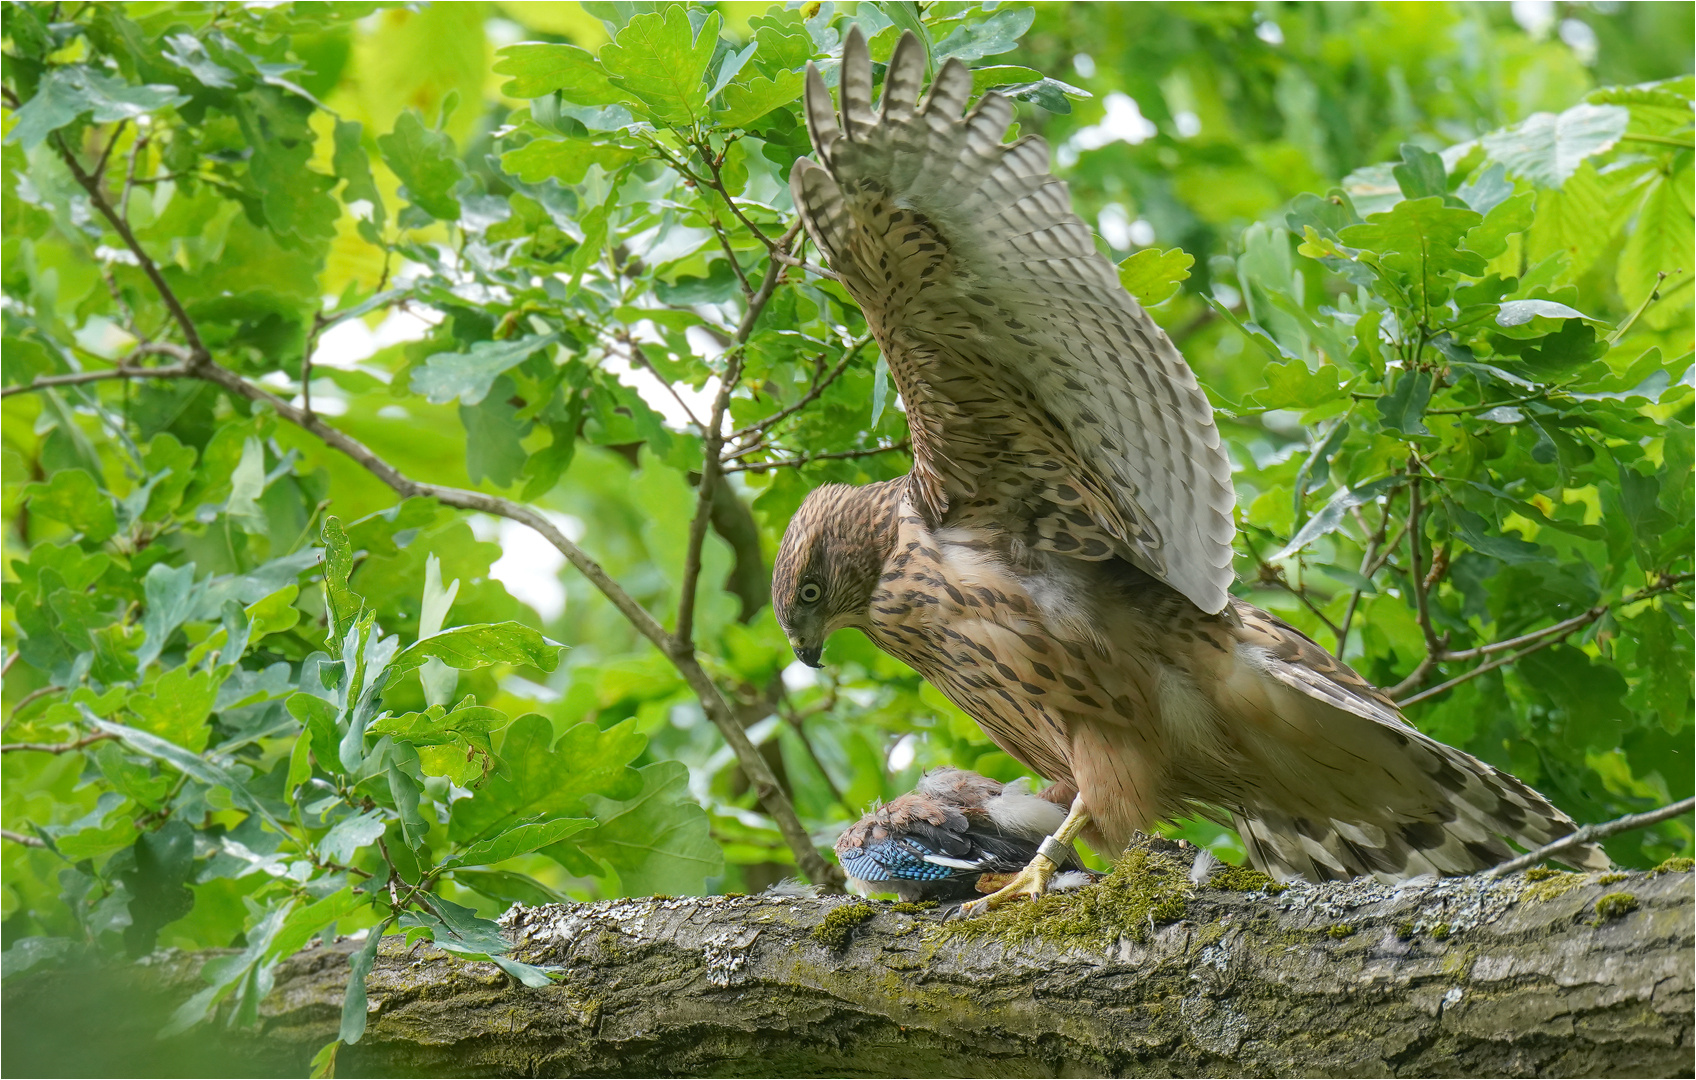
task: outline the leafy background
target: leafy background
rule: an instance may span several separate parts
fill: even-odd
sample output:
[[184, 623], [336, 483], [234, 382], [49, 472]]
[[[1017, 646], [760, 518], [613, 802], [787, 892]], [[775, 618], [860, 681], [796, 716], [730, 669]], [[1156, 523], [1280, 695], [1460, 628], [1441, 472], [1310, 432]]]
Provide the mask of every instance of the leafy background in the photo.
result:
[[[856, 309], [793, 233], [786, 174], [808, 143], [796, 109], [806, 61], [827, 72], [849, 22], [861, 24], [880, 59], [907, 28], [1019, 102], [1020, 133], [1040, 133], [1126, 283], [1176, 339], [1217, 404], [1239, 489], [1239, 594], [1291, 621], [1401, 698], [1420, 727], [1522, 776], [1583, 822], [1659, 805], [1691, 794], [1691, 7], [1677, 4], [818, 5], [587, 3], [6, 5], [4, 151], [4, 952], [6, 974], [75, 955], [236, 946], [174, 1023], [253, 1018], [276, 962], [320, 934], [366, 932], [365, 965], [386, 928], [542, 982], [547, 974], [507, 959], [491, 919], [513, 901], [760, 889], [798, 870], [827, 881], [835, 832], [940, 763], [1011, 779], [1022, 770], [913, 673], [852, 634], [831, 640], [822, 675], [795, 665], [767, 604], [767, 566], [789, 515], [812, 486], [905, 472], [902, 407]], [[1691, 822], [1681, 818], [1609, 842], [1615, 860], [1635, 866], [1691, 851]], [[1173, 831], [1240, 858], [1234, 835], [1183, 821]], [[356, 979], [341, 1034], [356, 1041], [366, 1012]]]

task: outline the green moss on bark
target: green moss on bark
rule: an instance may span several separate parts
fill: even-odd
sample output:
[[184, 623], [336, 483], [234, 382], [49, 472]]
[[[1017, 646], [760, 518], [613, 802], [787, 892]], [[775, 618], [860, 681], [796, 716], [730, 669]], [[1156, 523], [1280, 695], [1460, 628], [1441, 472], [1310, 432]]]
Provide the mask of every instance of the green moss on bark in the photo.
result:
[[1098, 945], [1126, 936], [1145, 943], [1154, 927], [1184, 918], [1192, 888], [1188, 877], [1189, 863], [1173, 854], [1135, 846], [1116, 861], [1113, 870], [1097, 885], [1070, 892], [1049, 894], [1033, 902], [1016, 901], [979, 917], [947, 924], [939, 930], [943, 936], [994, 937], [1010, 942], [1038, 940]]
[[1639, 905], [1637, 898], [1631, 893], [1621, 892], [1607, 893], [1598, 899], [1594, 906], [1598, 917], [1592, 925], [1599, 925], [1607, 921], [1622, 917], [1637, 909]]
[[841, 950], [846, 946], [854, 929], [877, 914], [878, 908], [868, 903], [849, 903], [833, 908], [812, 931], [813, 940], [832, 950]]

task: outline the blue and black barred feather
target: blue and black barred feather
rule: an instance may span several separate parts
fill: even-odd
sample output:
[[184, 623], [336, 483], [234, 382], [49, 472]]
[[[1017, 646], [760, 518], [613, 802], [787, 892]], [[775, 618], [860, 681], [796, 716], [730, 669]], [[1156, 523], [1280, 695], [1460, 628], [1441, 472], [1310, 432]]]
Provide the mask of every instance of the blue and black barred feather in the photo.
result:
[[[1057, 828], [1065, 816], [1063, 808], [1032, 795], [1022, 783], [1005, 785], [973, 773], [947, 768], [928, 773], [916, 790], [873, 810], [843, 833], [835, 846], [840, 863], [857, 892], [893, 892], [904, 901], [958, 901], [974, 897], [983, 874], [1014, 874], [1031, 860], [1043, 838]], [[1079, 869], [1074, 854], [1061, 869]]]

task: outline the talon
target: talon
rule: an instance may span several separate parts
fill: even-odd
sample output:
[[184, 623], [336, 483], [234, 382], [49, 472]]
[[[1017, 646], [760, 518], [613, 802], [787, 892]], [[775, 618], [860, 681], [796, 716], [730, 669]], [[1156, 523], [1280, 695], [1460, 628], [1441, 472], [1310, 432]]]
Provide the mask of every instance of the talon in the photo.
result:
[[973, 918], [1022, 896], [1035, 900], [1046, 893], [1049, 880], [1057, 870], [1056, 864], [1045, 855], [1038, 854], [1003, 887], [987, 896], [962, 904], [959, 910], [959, 918]]

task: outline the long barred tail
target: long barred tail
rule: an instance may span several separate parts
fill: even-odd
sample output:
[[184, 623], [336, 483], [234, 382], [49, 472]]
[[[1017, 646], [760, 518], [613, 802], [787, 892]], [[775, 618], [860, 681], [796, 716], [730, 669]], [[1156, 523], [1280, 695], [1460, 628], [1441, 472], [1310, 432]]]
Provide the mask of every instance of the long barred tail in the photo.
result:
[[[1387, 883], [1427, 874], [1450, 877], [1484, 870], [1514, 857], [1503, 836], [1529, 851], [1574, 832], [1577, 824], [1540, 794], [1516, 778], [1465, 753], [1408, 730], [1420, 750], [1431, 752], [1428, 774], [1450, 796], [1438, 815], [1424, 820], [1380, 821], [1311, 820], [1264, 808], [1236, 812], [1233, 819], [1253, 865], [1278, 880], [1327, 881], [1369, 875]], [[1612, 864], [1598, 844], [1573, 846], [1552, 858], [1576, 870], [1607, 870]]]

